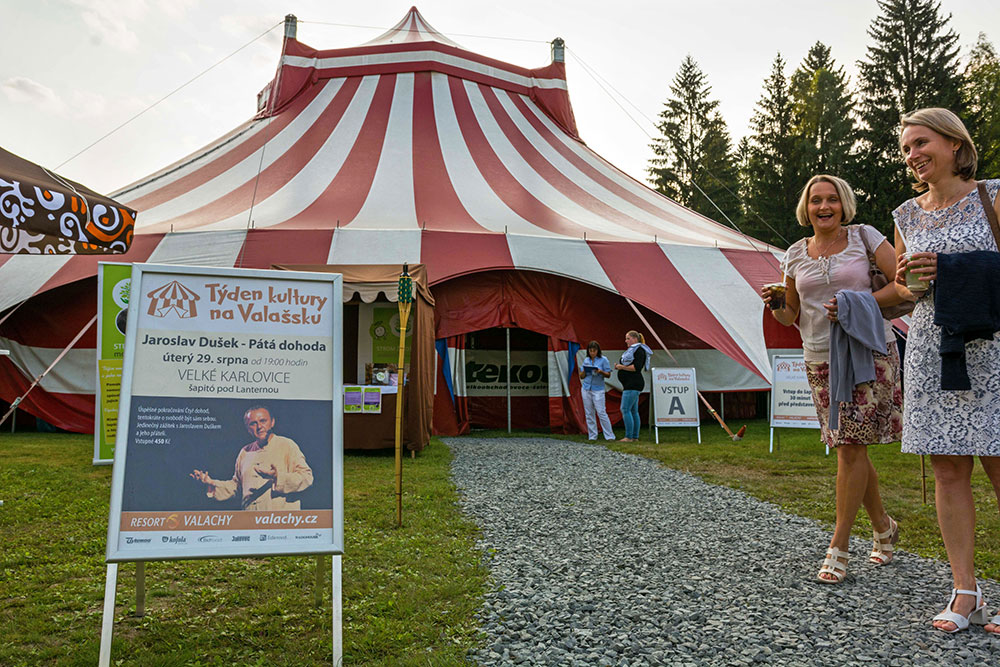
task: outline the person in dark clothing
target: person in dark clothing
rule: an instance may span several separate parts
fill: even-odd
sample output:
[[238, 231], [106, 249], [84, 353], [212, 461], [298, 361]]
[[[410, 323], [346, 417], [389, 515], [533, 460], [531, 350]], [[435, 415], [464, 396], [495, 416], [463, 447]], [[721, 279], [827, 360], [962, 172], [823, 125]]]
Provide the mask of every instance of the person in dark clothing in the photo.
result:
[[621, 409], [626, 431], [625, 437], [621, 438], [619, 442], [630, 442], [638, 440], [640, 424], [638, 406], [639, 394], [644, 388], [644, 381], [642, 372], [646, 367], [649, 356], [646, 347], [643, 343], [641, 334], [633, 330], [626, 333], [625, 338], [627, 349], [615, 367], [618, 372], [618, 379], [622, 387]]

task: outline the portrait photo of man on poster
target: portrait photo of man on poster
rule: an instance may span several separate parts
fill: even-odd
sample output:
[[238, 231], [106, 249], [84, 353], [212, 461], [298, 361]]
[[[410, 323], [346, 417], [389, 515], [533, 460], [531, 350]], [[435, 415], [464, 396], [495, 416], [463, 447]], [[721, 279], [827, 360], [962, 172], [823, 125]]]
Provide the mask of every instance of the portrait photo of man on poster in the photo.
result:
[[133, 412], [162, 415], [157, 423], [163, 442], [159, 444], [134, 444], [126, 463], [129, 473], [123, 491], [123, 511], [200, 511], [237, 510], [260, 511], [330, 509], [332, 453], [331, 404], [323, 401], [215, 398], [181, 399], [162, 397], [133, 397]]
[[205, 470], [195, 469], [190, 473], [190, 477], [204, 484], [207, 497], [223, 502], [238, 494], [242, 510], [297, 510], [302, 508], [298, 494], [313, 485], [313, 473], [297, 443], [289, 438], [275, 433], [275, 419], [267, 406], [261, 404], [249, 407], [244, 414], [243, 420], [247, 430], [254, 440], [242, 448], [236, 458], [233, 477], [226, 479], [214, 479]]

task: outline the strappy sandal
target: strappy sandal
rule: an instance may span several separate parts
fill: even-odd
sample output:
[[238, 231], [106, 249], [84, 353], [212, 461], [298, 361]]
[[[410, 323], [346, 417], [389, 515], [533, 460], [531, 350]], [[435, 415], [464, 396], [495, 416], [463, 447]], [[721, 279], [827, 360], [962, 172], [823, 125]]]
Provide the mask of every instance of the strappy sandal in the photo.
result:
[[[967, 629], [970, 624], [986, 625], [986, 606], [982, 599], [982, 591], [977, 582], [976, 591], [953, 589], [951, 597], [945, 611], [933, 617], [932, 621], [947, 621], [953, 623], [956, 627], [952, 630], [947, 630], [934, 626], [938, 630], [949, 634], [953, 634]], [[952, 606], [959, 594], [975, 596], [976, 600], [976, 606], [968, 616], [964, 616], [954, 611]], [[1000, 620], [999, 614], [996, 620]]]
[[[826, 557], [817, 575], [817, 580], [822, 583], [827, 584], [841, 584], [846, 576], [847, 562], [849, 558], [849, 552], [842, 551], [835, 547], [830, 547], [826, 553]], [[823, 578], [824, 574], [832, 576], [831, 579]], [[844, 557], [844, 561], [838, 560]]]
[[874, 538], [872, 551], [869, 557], [870, 562], [878, 566], [882, 566], [886, 565], [892, 561], [893, 557], [894, 546], [897, 542], [899, 538], [899, 527], [896, 521], [889, 517], [890, 524], [888, 529], [883, 532], [873, 531]]

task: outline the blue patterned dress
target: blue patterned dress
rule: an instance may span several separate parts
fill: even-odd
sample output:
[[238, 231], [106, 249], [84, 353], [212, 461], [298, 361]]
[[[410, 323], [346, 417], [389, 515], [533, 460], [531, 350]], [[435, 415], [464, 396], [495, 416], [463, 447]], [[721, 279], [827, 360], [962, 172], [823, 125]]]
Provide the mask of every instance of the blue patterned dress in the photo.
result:
[[[919, 454], [1000, 456], [1000, 336], [966, 344], [967, 363], [972, 390], [941, 390], [940, 327], [934, 324], [933, 286], [918, 301], [911, 317], [904, 358], [904, 412], [902, 447], [903, 452]], [[977, 188], [952, 206], [936, 211], [925, 211], [911, 198], [893, 212], [894, 222], [910, 252], [962, 253], [978, 250], [998, 250], [979, 196]], [[1000, 190], [1000, 179], [985, 182], [992, 203]]]

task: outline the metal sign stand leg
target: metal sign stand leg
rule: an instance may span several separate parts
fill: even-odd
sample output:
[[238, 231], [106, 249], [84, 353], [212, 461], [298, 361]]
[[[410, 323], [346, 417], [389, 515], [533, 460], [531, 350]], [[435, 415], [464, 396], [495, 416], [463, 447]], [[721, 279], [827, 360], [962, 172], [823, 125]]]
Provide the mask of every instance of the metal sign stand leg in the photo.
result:
[[323, 595], [322, 589], [323, 587], [323, 556], [317, 554], [315, 558], [314, 595], [314, 607], [322, 607]]
[[118, 563], [109, 563], [107, 567], [106, 582], [102, 620], [100, 649], [98, 667], [109, 667], [110, 662], [116, 591]]
[[655, 443], [659, 445], [659, 428], [656, 426], [654, 426], [655, 439]]
[[143, 617], [145, 612], [145, 561], [136, 561], [136, 584], [136, 602], [135, 617]]
[[697, 433], [697, 440], [698, 444], [701, 444], [702, 442], [700, 429], [700, 425], [696, 427]]
[[335, 553], [332, 557], [332, 596], [331, 600], [332, 612], [332, 654], [334, 667], [341, 667], [343, 660], [342, 608], [342, 555]]

